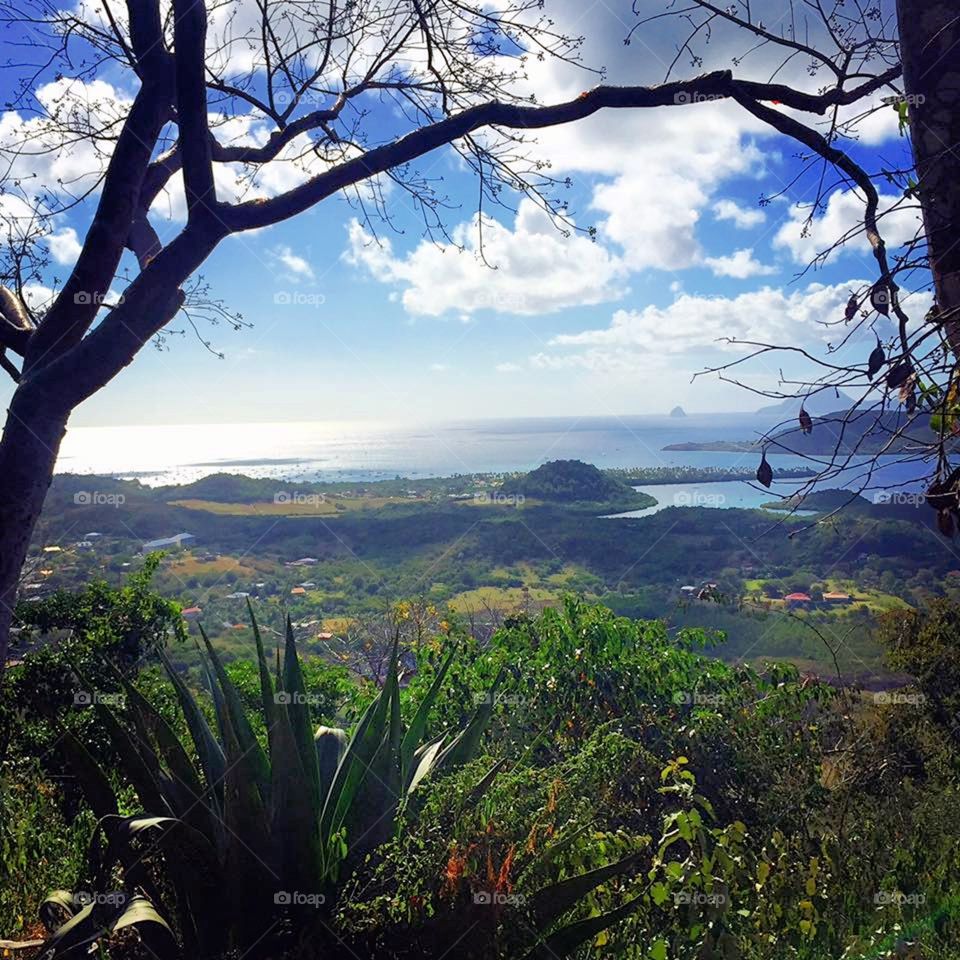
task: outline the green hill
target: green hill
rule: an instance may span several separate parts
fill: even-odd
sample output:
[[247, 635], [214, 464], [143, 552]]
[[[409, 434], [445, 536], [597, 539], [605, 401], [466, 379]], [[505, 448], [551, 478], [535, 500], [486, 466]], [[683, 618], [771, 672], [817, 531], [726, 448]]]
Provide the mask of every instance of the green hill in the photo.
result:
[[596, 467], [578, 460], [559, 460], [546, 463], [527, 474], [507, 481], [501, 489], [504, 494], [551, 502], [582, 502], [601, 503], [639, 500], [643, 496], [624, 483], [605, 474]]

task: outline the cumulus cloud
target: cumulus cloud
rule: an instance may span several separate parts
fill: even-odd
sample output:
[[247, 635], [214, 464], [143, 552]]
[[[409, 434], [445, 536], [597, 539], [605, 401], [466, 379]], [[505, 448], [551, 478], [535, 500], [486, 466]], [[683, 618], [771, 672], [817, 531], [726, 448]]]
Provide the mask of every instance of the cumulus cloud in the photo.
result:
[[[843, 242], [837, 253], [870, 254], [870, 245], [863, 229], [864, 201], [856, 192], [850, 191], [835, 191], [829, 198], [825, 212], [808, 224], [809, 206], [795, 205], [790, 209], [788, 219], [774, 237], [774, 246], [788, 250], [795, 262], [807, 264], [835, 244]], [[914, 202], [905, 203], [902, 197], [881, 194], [880, 201], [879, 227], [888, 247], [895, 247], [912, 240], [920, 226], [920, 214]]]
[[831, 285], [817, 283], [789, 292], [767, 286], [732, 298], [682, 295], [666, 307], [648, 306], [639, 310], [616, 310], [608, 327], [555, 336], [549, 343], [550, 352], [538, 355], [535, 362], [541, 367], [560, 368], [573, 366], [615, 370], [636, 364], [643, 357], [663, 357], [695, 351], [724, 350], [743, 350], [738, 346], [723, 342], [725, 338], [787, 344], [822, 338], [823, 330], [817, 324], [841, 317], [851, 290], [866, 284], [864, 280], [853, 280], [848, 283]]
[[769, 275], [777, 272], [777, 268], [760, 262], [754, 258], [752, 247], [736, 250], [732, 255], [705, 258], [704, 262], [712, 271], [714, 275], [741, 279], [745, 279], [756, 276]]
[[739, 205], [734, 201], [729, 199], [722, 199], [713, 204], [712, 210], [715, 218], [720, 221], [731, 221], [738, 229], [748, 229], [760, 225], [766, 221], [766, 212], [759, 208], [746, 208]]
[[50, 234], [46, 239], [52, 257], [58, 264], [71, 265], [77, 260], [82, 248], [75, 229], [66, 227], [61, 230]]
[[502, 362], [496, 365], [495, 369], [497, 373], [505, 374], [509, 374], [521, 372], [523, 368], [520, 364], [510, 361]]
[[454, 228], [449, 245], [423, 241], [405, 257], [395, 254], [388, 239], [377, 243], [356, 219], [350, 225], [347, 261], [368, 271], [375, 279], [402, 287], [401, 303], [410, 314], [440, 316], [452, 310], [462, 316], [486, 309], [502, 313], [532, 315], [548, 313], [572, 306], [589, 305], [617, 299], [625, 293], [625, 265], [602, 246], [579, 234], [562, 235], [547, 215], [530, 200], [521, 201], [512, 228], [488, 219], [483, 223], [483, 248], [481, 257], [476, 218]]
[[293, 251], [291, 247], [284, 245], [274, 248], [271, 254], [274, 259], [285, 268], [288, 274], [295, 279], [305, 279], [312, 280], [316, 278], [312, 267], [306, 259]]

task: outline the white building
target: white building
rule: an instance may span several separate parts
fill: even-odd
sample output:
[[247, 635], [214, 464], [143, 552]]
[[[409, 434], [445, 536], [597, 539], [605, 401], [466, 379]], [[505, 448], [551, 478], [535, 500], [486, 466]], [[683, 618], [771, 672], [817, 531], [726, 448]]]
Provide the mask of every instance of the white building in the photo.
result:
[[181, 548], [188, 543], [195, 540], [195, 536], [188, 533], [181, 533], [170, 537], [153, 540], [144, 543], [141, 548], [141, 553], [148, 553], [155, 550], [159, 550], [169, 548]]

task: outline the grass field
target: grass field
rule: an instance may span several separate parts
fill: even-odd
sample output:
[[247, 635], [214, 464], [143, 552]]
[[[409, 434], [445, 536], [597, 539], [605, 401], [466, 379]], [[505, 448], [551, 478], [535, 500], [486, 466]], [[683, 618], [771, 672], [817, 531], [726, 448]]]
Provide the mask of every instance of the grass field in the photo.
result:
[[169, 563], [169, 572], [176, 576], [183, 578], [207, 574], [223, 575], [229, 572], [234, 572], [240, 577], [254, 577], [258, 575], [258, 571], [271, 569], [269, 564], [242, 562], [231, 556], [221, 556], [209, 561], [196, 559], [191, 555], [177, 555]]
[[499, 587], [485, 586], [457, 594], [449, 600], [448, 604], [451, 610], [460, 613], [476, 612], [488, 608], [506, 611], [520, 609], [528, 605], [540, 607], [557, 601], [557, 596], [553, 592], [540, 588]]

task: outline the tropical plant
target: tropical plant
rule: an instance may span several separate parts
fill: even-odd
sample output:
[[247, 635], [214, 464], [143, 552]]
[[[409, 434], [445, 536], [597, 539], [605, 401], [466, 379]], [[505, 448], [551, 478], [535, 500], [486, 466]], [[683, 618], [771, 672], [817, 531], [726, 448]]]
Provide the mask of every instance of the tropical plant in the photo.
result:
[[[62, 892], [55, 895], [57, 906], [71, 917], [46, 943], [49, 960], [65, 955], [77, 945], [133, 923], [151, 923], [152, 949], [162, 956], [177, 950], [172, 935], [157, 936], [155, 927], [175, 932], [184, 953], [191, 957], [217, 957], [234, 948], [250, 956], [275, 955], [278, 943], [319, 927], [317, 921], [333, 909], [341, 882], [374, 847], [390, 836], [398, 813], [424, 778], [454, 768], [474, 756], [493, 708], [494, 696], [485, 698], [459, 733], [426, 738], [428, 717], [456, 650], [451, 650], [407, 725], [402, 722], [396, 643], [381, 692], [367, 707], [351, 732], [334, 728], [312, 729], [309, 700], [289, 618], [282, 665], [278, 646], [275, 673], [270, 673], [258, 624], [250, 608], [257, 650], [265, 744], [258, 741], [238, 691], [205, 633], [201, 661], [216, 720], [214, 733], [199, 702], [167, 657], [163, 659], [192, 739], [196, 763], [163, 717], [131, 682], [117, 673], [126, 701], [121, 705], [93, 704], [145, 812], [122, 816], [112, 784], [82, 743], [62, 725], [71, 764], [100, 823], [91, 845], [91, 894], [85, 904]], [[122, 879], [120, 892], [110, 886], [118, 865]]]

